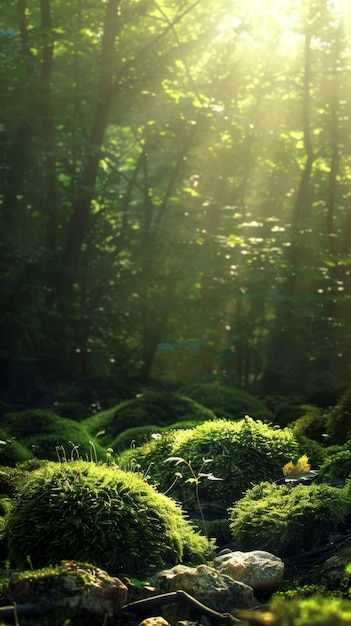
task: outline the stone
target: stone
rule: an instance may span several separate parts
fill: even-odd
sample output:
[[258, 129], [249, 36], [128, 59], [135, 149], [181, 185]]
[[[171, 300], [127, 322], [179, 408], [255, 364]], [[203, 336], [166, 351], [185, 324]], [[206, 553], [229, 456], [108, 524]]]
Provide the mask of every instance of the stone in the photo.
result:
[[254, 550], [256, 551], [246, 552], [236, 551], [223, 554], [215, 558], [213, 562], [213, 567], [222, 574], [226, 574], [234, 580], [239, 581], [249, 586], [255, 591], [273, 591], [278, 589], [282, 582], [284, 577], [284, 563], [280, 558], [266, 551]]
[[345, 589], [349, 588], [351, 580], [351, 574], [346, 573], [345, 567], [349, 562], [349, 558], [337, 555], [334, 555], [325, 561], [319, 575], [319, 582], [329, 590]]
[[37, 604], [44, 610], [48, 608], [62, 607], [89, 611], [96, 614], [106, 614], [113, 617], [128, 601], [128, 590], [126, 585], [117, 578], [111, 577], [104, 571], [89, 564], [70, 561], [62, 562], [60, 566], [19, 573], [14, 572], [10, 577], [8, 585], [8, 591], [12, 600], [21, 605], [26, 604]]
[[138, 626], [170, 626], [169, 622], [168, 622], [161, 616], [157, 616], [153, 617], [150, 617], [146, 618], [141, 622], [140, 622]]
[[[254, 601], [253, 590], [245, 584], [234, 580], [225, 574], [220, 573], [215, 569], [206, 565], [200, 565], [195, 568], [183, 565], [178, 565], [168, 570], [164, 570], [155, 575], [150, 581], [156, 588], [158, 593], [166, 593], [180, 590], [184, 591], [204, 605], [220, 613], [228, 613], [236, 609], [243, 609], [252, 608]], [[171, 624], [175, 624], [179, 621], [186, 620], [194, 621], [199, 616], [195, 609], [182, 603], [166, 604], [162, 609], [162, 614]]]

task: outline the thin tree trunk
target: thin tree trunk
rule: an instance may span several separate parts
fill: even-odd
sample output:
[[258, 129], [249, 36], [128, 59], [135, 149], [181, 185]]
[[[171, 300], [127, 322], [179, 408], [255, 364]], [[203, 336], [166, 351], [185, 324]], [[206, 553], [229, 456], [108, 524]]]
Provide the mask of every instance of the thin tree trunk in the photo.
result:
[[67, 239], [62, 261], [64, 269], [63, 282], [62, 286], [65, 297], [69, 296], [70, 291], [77, 278], [82, 247], [89, 228], [91, 201], [94, 195], [95, 187], [101, 155], [101, 149], [108, 121], [108, 117], [112, 99], [115, 92], [112, 88], [112, 84], [114, 76], [114, 64], [116, 60], [115, 51], [115, 43], [119, 30], [120, 17], [119, 8], [119, 0], [109, 0], [106, 9], [104, 29], [101, 53], [101, 69], [97, 95], [97, 102], [90, 137], [90, 152], [80, 178], [81, 182], [80, 194], [74, 205], [67, 229]]

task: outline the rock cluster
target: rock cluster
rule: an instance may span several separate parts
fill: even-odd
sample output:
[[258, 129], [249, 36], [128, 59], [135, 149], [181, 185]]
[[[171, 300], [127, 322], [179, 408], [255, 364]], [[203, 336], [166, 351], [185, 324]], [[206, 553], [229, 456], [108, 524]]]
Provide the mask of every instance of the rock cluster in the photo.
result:
[[[181, 565], [161, 571], [150, 579], [150, 583], [153, 587], [153, 606], [157, 606], [153, 617], [148, 617], [142, 622], [143, 626], [165, 626], [167, 622], [173, 626], [181, 621], [197, 621], [202, 610], [213, 611], [231, 616], [235, 610], [251, 609], [255, 604], [254, 592], [264, 590], [271, 591], [278, 588], [283, 579], [284, 567], [282, 560], [268, 552], [256, 551], [246, 553], [227, 551], [217, 557], [208, 565], [203, 564], [196, 567]], [[43, 609], [67, 608], [84, 610], [94, 614], [115, 616], [122, 612], [124, 608], [133, 610], [133, 602], [128, 604], [128, 587], [118, 578], [111, 577], [104, 571], [92, 565], [73, 562], [64, 562], [56, 568], [49, 568], [35, 572], [13, 573], [9, 581], [9, 596], [23, 612], [31, 607]], [[150, 615], [145, 608], [148, 601], [144, 595], [144, 601], [140, 612], [140, 601], [136, 603], [141, 617]], [[171, 594], [168, 601], [164, 594]], [[150, 587], [147, 595], [150, 601]]]

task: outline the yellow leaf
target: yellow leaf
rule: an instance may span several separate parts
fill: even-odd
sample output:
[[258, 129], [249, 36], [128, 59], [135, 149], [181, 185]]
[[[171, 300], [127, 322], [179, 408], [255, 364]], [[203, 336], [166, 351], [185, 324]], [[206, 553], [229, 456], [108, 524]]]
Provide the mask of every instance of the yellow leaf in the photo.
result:
[[306, 454], [303, 454], [298, 460], [296, 464], [293, 464], [291, 460], [283, 466], [282, 470], [284, 476], [295, 476], [302, 473], [309, 472], [311, 468]]

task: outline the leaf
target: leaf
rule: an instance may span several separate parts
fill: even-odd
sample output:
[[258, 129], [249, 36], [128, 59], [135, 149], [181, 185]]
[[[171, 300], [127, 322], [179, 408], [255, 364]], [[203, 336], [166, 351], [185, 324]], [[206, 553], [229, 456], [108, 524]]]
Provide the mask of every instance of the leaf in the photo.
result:
[[309, 472], [311, 468], [306, 453], [300, 457], [295, 465], [291, 461], [284, 465], [282, 469], [284, 476], [296, 476], [305, 473]]
[[176, 466], [177, 465], [183, 462], [185, 463], [186, 462], [185, 459], [184, 459], [180, 457], [169, 457], [163, 462], [176, 462]]

